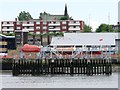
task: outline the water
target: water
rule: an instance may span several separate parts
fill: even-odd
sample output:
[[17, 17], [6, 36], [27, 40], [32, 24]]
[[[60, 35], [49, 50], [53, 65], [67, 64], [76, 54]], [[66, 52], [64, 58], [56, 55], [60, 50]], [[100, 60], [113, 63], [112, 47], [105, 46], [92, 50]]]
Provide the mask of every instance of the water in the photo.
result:
[[0, 81], [2, 84], [2, 88], [118, 88], [118, 73], [116, 73], [118, 72], [114, 73], [110, 76], [102, 75], [87, 76], [85, 75], [76, 75], [72, 76], [66, 75], [57, 75], [51, 76], [51, 75], [32, 77], [34, 76], [25, 76], [13, 77], [11, 73], [5, 73], [0, 75], [1, 78], [2, 76], [2, 82]]

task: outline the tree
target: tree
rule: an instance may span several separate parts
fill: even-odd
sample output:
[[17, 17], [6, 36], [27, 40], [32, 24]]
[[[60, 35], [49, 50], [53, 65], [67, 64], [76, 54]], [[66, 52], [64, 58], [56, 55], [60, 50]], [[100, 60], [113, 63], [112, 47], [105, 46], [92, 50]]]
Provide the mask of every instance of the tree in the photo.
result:
[[59, 19], [61, 20], [68, 20], [68, 17], [64, 16]]
[[73, 20], [72, 15], [71, 17], [65, 16], [64, 16], [59, 19], [61, 20]]
[[84, 27], [84, 31], [82, 32], [92, 32], [92, 27], [85, 24]]
[[41, 20], [42, 20], [42, 16], [45, 15], [50, 15], [50, 14], [44, 11], [43, 14], [41, 11], [39, 18]]
[[73, 20], [74, 20], [72, 17], [72, 16], [68, 19]]
[[19, 13], [18, 20], [22, 21], [23, 20], [33, 19], [29, 12], [22, 11]]
[[96, 32], [113, 32], [114, 30], [113, 29], [113, 25], [103, 24], [101, 24], [96, 30]]

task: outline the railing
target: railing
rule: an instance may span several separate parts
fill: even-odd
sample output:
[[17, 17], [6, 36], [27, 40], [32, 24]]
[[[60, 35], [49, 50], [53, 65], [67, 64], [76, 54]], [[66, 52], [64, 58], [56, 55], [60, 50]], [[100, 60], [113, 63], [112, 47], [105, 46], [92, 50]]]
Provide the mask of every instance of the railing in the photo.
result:
[[55, 60], [51, 59], [46, 59], [42, 60], [38, 59], [39, 60], [21, 60], [15, 61], [15, 59], [13, 63], [12, 72], [13, 76], [24, 75], [33, 75], [31, 76], [40, 75], [45, 75], [52, 74], [50, 75], [61, 74], [68, 74], [72, 75], [76, 74], [93, 75], [97, 75], [101, 74], [106, 75], [111, 75], [112, 73], [112, 67], [111, 60], [94, 59], [89, 60], [85, 59], [53, 59]]

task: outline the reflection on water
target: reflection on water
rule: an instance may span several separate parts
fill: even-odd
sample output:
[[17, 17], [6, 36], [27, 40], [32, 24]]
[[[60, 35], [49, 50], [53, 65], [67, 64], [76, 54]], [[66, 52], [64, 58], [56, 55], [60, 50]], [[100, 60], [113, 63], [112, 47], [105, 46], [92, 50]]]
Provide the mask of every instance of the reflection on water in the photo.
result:
[[51, 76], [51, 75], [32, 77], [34, 76], [24, 76], [14, 77], [10, 74], [5, 74], [1, 75], [2, 79], [2, 87], [5, 88], [118, 88], [118, 73], [113, 73], [111, 76], [101, 75], [88, 76], [84, 75], [76, 75], [72, 76], [66, 75], [57, 75]]

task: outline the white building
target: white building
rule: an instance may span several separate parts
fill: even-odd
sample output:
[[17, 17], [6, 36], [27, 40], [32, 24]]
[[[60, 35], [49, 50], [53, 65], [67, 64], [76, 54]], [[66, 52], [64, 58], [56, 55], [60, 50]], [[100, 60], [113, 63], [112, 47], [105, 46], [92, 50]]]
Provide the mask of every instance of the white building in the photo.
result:
[[60, 50], [62, 48], [74, 47], [74, 49], [72, 50], [76, 51], [78, 49], [84, 51], [101, 51], [101, 50], [105, 52], [108, 51], [115, 52], [113, 53], [117, 52], [119, 44], [118, 41], [119, 41], [118, 37], [118, 33], [65, 33], [63, 37], [53, 37], [51, 42], [50, 46], [54, 48], [60, 48], [57, 50]]

